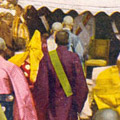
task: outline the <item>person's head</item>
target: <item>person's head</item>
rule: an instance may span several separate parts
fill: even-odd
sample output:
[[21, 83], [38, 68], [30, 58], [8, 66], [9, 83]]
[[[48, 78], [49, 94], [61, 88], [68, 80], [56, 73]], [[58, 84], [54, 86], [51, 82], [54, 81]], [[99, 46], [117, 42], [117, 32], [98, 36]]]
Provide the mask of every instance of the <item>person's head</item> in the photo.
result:
[[72, 30], [73, 24], [73, 18], [70, 16], [65, 16], [63, 19], [63, 23], [62, 23], [64, 28], [70, 28], [68, 29]]
[[120, 117], [117, 111], [115, 111], [112, 109], [100, 109], [102, 110], [98, 110], [93, 117], [92, 120], [120, 120]]
[[45, 41], [49, 38], [49, 34], [47, 33], [45, 33], [41, 35], [41, 39], [43, 43]]
[[8, 12], [2, 17], [2, 21], [3, 21], [10, 27], [12, 27], [12, 24], [14, 17], [10, 12]]
[[15, 8], [16, 12], [16, 16], [20, 16], [22, 13], [24, 9], [19, 5], [16, 5]]
[[52, 25], [52, 32], [54, 32], [52, 33], [57, 32], [63, 29], [63, 25], [59, 22], [54, 22]]
[[56, 33], [56, 35], [55, 40], [58, 45], [68, 45], [68, 41], [69, 35], [67, 31], [63, 30], [59, 31]]
[[18, 38], [15, 40], [14, 41], [14, 50], [17, 51], [24, 51], [26, 47], [26, 41], [22, 38], [18, 37], [20, 38]]
[[4, 55], [5, 53], [6, 48], [7, 50], [6, 44], [3, 38], [0, 37], [0, 55]]

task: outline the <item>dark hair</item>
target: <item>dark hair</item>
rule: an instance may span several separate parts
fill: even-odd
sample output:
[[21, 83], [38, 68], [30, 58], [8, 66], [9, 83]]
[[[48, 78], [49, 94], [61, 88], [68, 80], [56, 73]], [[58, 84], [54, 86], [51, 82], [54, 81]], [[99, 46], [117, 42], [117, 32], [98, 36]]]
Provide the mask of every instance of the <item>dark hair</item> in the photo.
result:
[[41, 38], [46, 39], [50, 36], [49, 35], [48, 33], [43, 33], [41, 37]]
[[25, 39], [24, 39], [20, 37], [15, 39], [14, 38], [14, 43], [13, 43], [14, 45], [14, 49], [15, 51], [24, 50], [26, 45], [26, 43]]
[[67, 45], [68, 44], [68, 40], [69, 36], [68, 32], [64, 30], [60, 30], [62, 31], [58, 31], [56, 34], [56, 43], [59, 45]]

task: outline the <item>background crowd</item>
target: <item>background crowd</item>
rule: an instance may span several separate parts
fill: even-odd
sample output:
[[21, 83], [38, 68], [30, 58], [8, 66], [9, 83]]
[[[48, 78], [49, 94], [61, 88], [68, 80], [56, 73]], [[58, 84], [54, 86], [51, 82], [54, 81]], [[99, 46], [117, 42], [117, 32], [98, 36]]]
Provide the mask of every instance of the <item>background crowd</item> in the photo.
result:
[[[118, 120], [120, 119], [119, 115], [120, 111], [119, 104], [119, 70], [120, 60], [119, 56], [120, 46], [120, 18], [120, 13], [116, 12], [109, 16], [102, 11], [94, 16], [88, 11], [80, 14], [73, 10], [69, 11], [68, 13], [64, 13], [60, 8], [52, 12], [46, 7], [36, 10], [34, 6], [29, 5], [24, 8], [17, 4], [17, 0], [13, 2], [9, 1], [5, 3], [1, 4], [1, 7], [6, 9], [15, 10], [15, 14], [8, 12], [0, 12], [0, 73], [1, 74], [0, 81], [0, 100], [1, 106], [0, 111], [0, 120], [76, 120], [92, 120], [100, 120], [100, 116], [102, 120]], [[98, 66], [102, 68], [92, 69]], [[109, 114], [113, 114], [112, 118]]]

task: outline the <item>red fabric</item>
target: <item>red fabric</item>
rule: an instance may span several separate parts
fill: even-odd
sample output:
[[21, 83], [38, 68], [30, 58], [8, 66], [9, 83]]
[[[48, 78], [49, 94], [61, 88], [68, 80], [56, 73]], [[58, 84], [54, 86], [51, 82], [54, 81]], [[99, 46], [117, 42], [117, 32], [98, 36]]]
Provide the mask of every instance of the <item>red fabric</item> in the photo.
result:
[[77, 112], [81, 112], [82, 109], [87, 96], [88, 90], [86, 82], [82, 68], [81, 63], [80, 65], [80, 60], [77, 54], [73, 53], [68, 51], [66, 47], [62, 47], [62, 46], [57, 48], [58, 55], [60, 58], [62, 64], [71, 86], [72, 87], [73, 95], [69, 97], [66, 97], [66, 96], [57, 77], [51, 62], [49, 56], [47, 52], [44, 53], [44, 56], [40, 63], [37, 79], [33, 92], [33, 96], [35, 101], [36, 107], [37, 112], [39, 120], [77, 120]]
[[[30, 66], [30, 62], [29, 64], [26, 60], [21, 66], [20, 68], [21, 68], [28, 82], [30, 90], [32, 90], [34, 86], [32, 82], [30, 80], [30, 69], [27, 69], [26, 66]], [[27, 77], [26, 75], [27, 73]], [[26, 74], [25, 75], [25, 73], [26, 73]]]

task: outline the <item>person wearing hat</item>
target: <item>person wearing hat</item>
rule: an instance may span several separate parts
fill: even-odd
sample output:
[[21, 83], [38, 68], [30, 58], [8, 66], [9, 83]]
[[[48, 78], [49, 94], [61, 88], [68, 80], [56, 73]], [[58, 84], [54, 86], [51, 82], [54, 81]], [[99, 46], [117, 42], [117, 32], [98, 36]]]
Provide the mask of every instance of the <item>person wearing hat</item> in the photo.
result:
[[97, 111], [94, 115], [92, 119], [93, 120], [120, 120], [120, 116], [117, 111], [114, 110], [109, 108], [110, 109], [102, 109]]
[[80, 113], [84, 105], [87, 96], [88, 90], [86, 82], [82, 68], [78, 55], [75, 53], [68, 51], [67, 47], [68, 43], [68, 38], [69, 36], [67, 32], [62, 30], [63, 31], [58, 31], [55, 36], [55, 41], [58, 47], [54, 49], [53, 47], [48, 47], [48, 52], [45, 52], [43, 57], [41, 61], [40, 61], [38, 74], [33, 90], [33, 97], [35, 101], [35, 103], [39, 103], [40, 104], [36, 104], [37, 115], [38, 115], [39, 120], [77, 120], [77, 115], [78, 111]]
[[6, 50], [6, 44], [4, 40], [5, 39], [0, 38], [0, 120], [38, 120], [37, 117], [35, 108], [33, 103], [33, 99], [27, 83], [23, 73], [19, 67], [18, 67], [14, 64], [10, 62], [5, 60], [4, 58]]
[[82, 64], [83, 64], [84, 60], [83, 55], [83, 51], [84, 53], [83, 48], [81, 42], [78, 36], [77, 36], [71, 32], [73, 25], [73, 18], [70, 16], [65, 16], [63, 19], [63, 24], [62, 22], [63, 26], [63, 29], [67, 31], [69, 34], [69, 39], [68, 50], [74, 52], [78, 54]]

